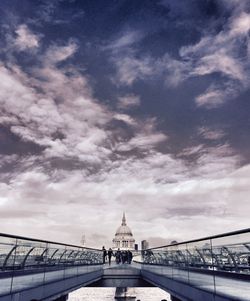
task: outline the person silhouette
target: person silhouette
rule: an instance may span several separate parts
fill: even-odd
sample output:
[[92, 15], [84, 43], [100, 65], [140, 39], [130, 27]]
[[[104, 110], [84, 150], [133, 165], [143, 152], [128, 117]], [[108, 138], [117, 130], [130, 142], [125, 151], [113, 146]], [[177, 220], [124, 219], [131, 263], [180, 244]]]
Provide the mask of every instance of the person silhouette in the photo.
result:
[[105, 264], [107, 255], [107, 252], [104, 246], [103, 247], [102, 249], [103, 253], [103, 264]]
[[107, 253], [108, 255], [109, 266], [111, 263], [111, 258], [113, 254], [113, 252], [111, 248], [110, 247]]

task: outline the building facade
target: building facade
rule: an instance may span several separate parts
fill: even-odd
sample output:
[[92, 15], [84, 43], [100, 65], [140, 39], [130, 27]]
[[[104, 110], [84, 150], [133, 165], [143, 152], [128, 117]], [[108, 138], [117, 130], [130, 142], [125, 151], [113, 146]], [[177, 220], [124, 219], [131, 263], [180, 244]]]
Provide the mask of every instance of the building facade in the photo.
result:
[[134, 250], [135, 241], [133, 237], [133, 235], [131, 229], [127, 226], [126, 221], [125, 212], [123, 215], [122, 222], [121, 226], [119, 226], [115, 234], [115, 238], [113, 240], [113, 250], [119, 250], [117, 249], [124, 250]]
[[149, 248], [149, 244], [147, 240], [142, 240], [141, 243], [141, 250], [145, 250]]

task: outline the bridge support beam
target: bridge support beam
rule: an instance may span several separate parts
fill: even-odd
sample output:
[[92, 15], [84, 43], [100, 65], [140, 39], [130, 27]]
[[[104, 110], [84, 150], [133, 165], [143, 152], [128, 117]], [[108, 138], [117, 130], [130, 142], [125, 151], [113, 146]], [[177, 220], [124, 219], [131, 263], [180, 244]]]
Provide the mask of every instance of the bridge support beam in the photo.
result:
[[65, 296], [62, 296], [52, 301], [67, 301], [68, 299], [68, 295], [63, 295]]

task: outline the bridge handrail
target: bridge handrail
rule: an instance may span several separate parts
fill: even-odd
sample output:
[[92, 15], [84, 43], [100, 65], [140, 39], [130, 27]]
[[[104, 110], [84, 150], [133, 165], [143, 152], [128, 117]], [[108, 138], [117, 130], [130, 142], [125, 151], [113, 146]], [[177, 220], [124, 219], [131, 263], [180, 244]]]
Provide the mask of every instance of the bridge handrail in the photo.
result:
[[0, 279], [8, 271], [12, 270], [25, 271], [44, 267], [48, 271], [55, 266], [65, 269], [68, 266], [78, 266], [99, 265], [103, 264], [103, 254], [102, 250], [69, 244], [62, 243], [45, 240], [36, 239], [3, 233], [0, 233]]
[[101, 251], [101, 249], [97, 249], [83, 246], [76, 245], [63, 243], [46, 240], [45, 240], [34, 238], [27, 237], [15, 235], [4, 233], [0, 233], [0, 237], [12, 238], [15, 239], [31, 241], [35, 242], [39, 242], [49, 244], [61, 245], [62, 246], [78, 248], [90, 250], [97, 251]]
[[163, 245], [156, 247], [145, 249], [148, 250], [153, 250], [163, 248], [171, 247], [179, 245], [190, 244], [190, 243], [199, 242], [207, 240], [211, 240], [215, 239], [220, 238], [237, 235], [241, 234], [250, 233], [250, 228], [246, 228], [244, 229], [230, 232], [222, 233], [224, 234], [219, 234], [211, 236], [191, 240], [169, 244], [167, 245]]
[[[165, 277], [168, 279], [189, 285], [203, 290], [207, 288], [214, 294], [218, 294], [218, 292], [229, 295], [233, 292], [238, 295], [237, 288], [240, 280], [247, 284], [250, 282], [250, 228], [246, 229], [195, 239], [178, 243], [178, 242], [158, 247], [150, 248], [142, 251], [134, 260], [141, 265], [142, 274], [151, 277]], [[229, 285], [225, 285], [226, 279], [230, 279]], [[246, 300], [236, 298], [234, 300]], [[234, 280], [238, 280], [233, 284]], [[228, 300], [233, 300], [229, 297]]]
[[250, 228], [242, 230], [215, 235], [204, 238], [186, 241], [179, 243], [174, 243], [159, 247], [149, 248], [142, 251], [140, 255], [136, 256], [136, 261], [142, 263], [144, 266], [149, 265], [154, 265], [165, 266], [174, 269], [178, 269], [193, 270], [193, 268], [198, 268], [202, 271], [203, 269], [208, 270], [210, 269], [217, 273], [223, 271], [229, 274], [234, 273], [238, 275], [247, 275], [250, 279]]
[[43, 285], [55, 281], [60, 281], [68, 278], [82, 276], [97, 271], [102, 271], [103, 259], [103, 250], [86, 247], [32, 238], [25, 237], [3, 233], [0, 233], [0, 297], [24, 290], [29, 288], [33, 288], [38, 285]]

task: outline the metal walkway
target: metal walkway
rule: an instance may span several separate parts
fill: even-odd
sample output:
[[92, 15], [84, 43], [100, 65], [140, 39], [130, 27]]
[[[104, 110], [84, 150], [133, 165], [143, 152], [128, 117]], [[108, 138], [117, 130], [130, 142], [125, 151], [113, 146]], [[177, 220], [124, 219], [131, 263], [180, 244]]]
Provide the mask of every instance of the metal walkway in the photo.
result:
[[66, 300], [68, 293], [82, 286], [111, 287], [128, 287], [157, 286], [167, 291], [173, 296], [173, 300], [190, 301], [212, 301], [235, 300], [250, 301], [250, 228], [240, 231], [171, 245], [145, 250], [134, 255], [134, 262], [130, 264], [117, 265], [114, 263], [110, 266], [102, 264], [102, 251], [100, 250], [27, 238], [4, 234], [0, 234], [0, 301]]
[[195, 300], [199, 301], [204, 300], [250, 300], [250, 229], [243, 230], [185, 242], [144, 250], [136, 260], [142, 264], [141, 269], [142, 277], [153, 284], [166, 290], [176, 297], [180, 300]]

